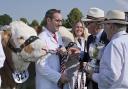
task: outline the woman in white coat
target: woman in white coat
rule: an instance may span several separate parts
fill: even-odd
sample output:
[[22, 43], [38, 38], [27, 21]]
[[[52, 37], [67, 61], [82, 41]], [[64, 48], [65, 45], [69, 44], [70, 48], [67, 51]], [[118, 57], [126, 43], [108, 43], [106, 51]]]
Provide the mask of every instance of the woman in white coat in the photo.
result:
[[[75, 41], [77, 45], [81, 49], [81, 51], [86, 51], [86, 47], [85, 46], [87, 45], [85, 44], [88, 36], [89, 36], [89, 34], [87, 28], [85, 27], [84, 23], [80, 20], [77, 21], [73, 24], [72, 31]], [[84, 49], [85, 48], [85, 49]]]
[[[77, 21], [73, 24], [72, 31], [75, 41], [75, 42], [80, 49], [81, 51], [81, 56], [80, 54], [81, 58], [80, 61], [83, 61], [82, 60], [84, 56], [84, 53], [88, 51], [86, 49], [86, 44], [87, 38], [89, 34], [87, 28], [86, 29], [84, 23], [80, 20], [79, 20]], [[82, 71], [81, 67], [80, 67], [77, 73], [76, 74], [75, 76], [74, 74], [73, 83], [73, 87], [72, 85], [73, 88], [72, 89], [76, 88], [81, 89], [86, 89], [85, 85], [86, 81], [86, 73]], [[83, 66], [83, 62], [81, 62], [80, 62], [80, 66]], [[82, 83], [79, 83], [83, 81], [84, 79], [83, 86]]]

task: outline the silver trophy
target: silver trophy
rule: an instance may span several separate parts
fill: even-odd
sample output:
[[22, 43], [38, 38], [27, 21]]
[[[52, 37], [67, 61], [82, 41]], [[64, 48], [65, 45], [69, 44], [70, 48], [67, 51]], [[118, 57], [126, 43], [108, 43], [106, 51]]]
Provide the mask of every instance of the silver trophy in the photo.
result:
[[99, 71], [99, 63], [103, 53], [105, 45], [103, 43], [99, 42], [97, 43], [91, 43], [89, 49], [89, 54], [91, 61], [87, 63], [85, 70], [88, 72], [93, 72], [98, 73]]

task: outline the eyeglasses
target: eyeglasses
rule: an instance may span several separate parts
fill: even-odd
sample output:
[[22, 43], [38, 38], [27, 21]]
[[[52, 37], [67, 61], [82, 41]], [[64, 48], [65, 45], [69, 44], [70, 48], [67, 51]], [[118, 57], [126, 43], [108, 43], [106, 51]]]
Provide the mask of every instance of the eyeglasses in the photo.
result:
[[87, 22], [86, 21], [85, 26], [89, 26], [91, 24], [95, 24], [100, 25], [102, 23], [98, 22]]
[[53, 18], [54, 20], [54, 21], [58, 22], [62, 22], [62, 20], [57, 19]]
[[86, 22], [85, 25], [88, 26], [93, 23], [95, 22]]

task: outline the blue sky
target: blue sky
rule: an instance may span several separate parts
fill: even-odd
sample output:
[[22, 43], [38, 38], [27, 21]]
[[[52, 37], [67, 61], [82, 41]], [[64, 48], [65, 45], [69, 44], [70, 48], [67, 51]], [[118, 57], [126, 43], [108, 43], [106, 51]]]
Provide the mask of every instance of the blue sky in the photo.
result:
[[70, 10], [74, 8], [79, 8], [85, 16], [87, 11], [90, 7], [97, 7], [102, 9], [106, 11], [105, 12], [111, 9], [118, 9], [126, 11], [128, 11], [128, 0], [0, 0], [0, 15], [6, 14], [10, 15], [13, 19], [13, 20], [17, 20], [22, 17], [23, 17], [27, 18], [30, 23], [33, 19], [39, 20], [38, 21], [40, 22], [43, 18], [45, 14], [45, 12], [49, 9], [53, 8], [60, 9], [64, 18], [66, 18], [67, 14], [69, 14]]

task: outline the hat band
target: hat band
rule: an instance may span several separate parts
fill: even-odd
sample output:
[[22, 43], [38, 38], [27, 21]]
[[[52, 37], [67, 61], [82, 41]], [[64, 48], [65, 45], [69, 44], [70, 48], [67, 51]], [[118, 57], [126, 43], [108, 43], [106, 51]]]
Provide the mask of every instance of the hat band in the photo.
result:
[[107, 19], [106, 17], [105, 21], [110, 20], [117, 20], [122, 21], [126, 21], [126, 19]]
[[91, 16], [87, 15], [87, 19], [97, 20], [102, 19], [104, 19], [104, 17], [98, 17], [98, 18]]

